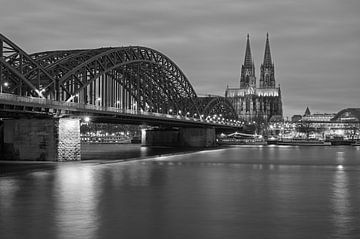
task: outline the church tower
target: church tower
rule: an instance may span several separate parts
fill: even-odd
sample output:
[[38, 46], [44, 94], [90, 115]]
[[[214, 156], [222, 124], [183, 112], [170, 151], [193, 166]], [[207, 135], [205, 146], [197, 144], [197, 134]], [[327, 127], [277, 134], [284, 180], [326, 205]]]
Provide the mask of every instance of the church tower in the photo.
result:
[[230, 101], [238, 115], [239, 119], [249, 122], [256, 122], [260, 125], [266, 122], [282, 120], [282, 103], [280, 85], [276, 86], [274, 65], [271, 56], [269, 38], [269, 33], [266, 37], [264, 58], [260, 68], [260, 81], [257, 88], [254, 62], [251, 53], [249, 34], [247, 34], [247, 38], [244, 62], [241, 67], [240, 82], [240, 88], [226, 88], [225, 97]]
[[251, 87], [256, 88], [256, 81], [255, 72], [255, 68], [251, 53], [250, 45], [249, 34], [247, 36], [247, 41], [245, 55], [244, 64], [243, 64], [241, 69], [240, 86], [242, 89]]
[[266, 40], [264, 57], [263, 62], [260, 69], [260, 88], [275, 88], [275, 72], [274, 65], [272, 61], [270, 49], [269, 38], [268, 32]]

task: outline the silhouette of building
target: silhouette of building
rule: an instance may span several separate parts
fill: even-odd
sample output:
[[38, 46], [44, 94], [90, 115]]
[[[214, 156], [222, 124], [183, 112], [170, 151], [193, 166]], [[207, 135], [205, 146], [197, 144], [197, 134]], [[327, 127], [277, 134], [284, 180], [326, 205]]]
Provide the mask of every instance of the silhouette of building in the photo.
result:
[[274, 65], [271, 56], [268, 33], [267, 35], [263, 62], [260, 68], [260, 80], [259, 85], [257, 85], [255, 73], [255, 67], [251, 52], [249, 36], [247, 34], [247, 39], [244, 63], [241, 68], [240, 83], [240, 88], [231, 88], [227, 87], [225, 95], [232, 104], [236, 111], [239, 118], [248, 121], [269, 121], [272, 117], [281, 118], [283, 117], [280, 85], [276, 86]]
[[303, 116], [310, 116], [311, 114], [311, 113], [308, 107], [307, 107]]

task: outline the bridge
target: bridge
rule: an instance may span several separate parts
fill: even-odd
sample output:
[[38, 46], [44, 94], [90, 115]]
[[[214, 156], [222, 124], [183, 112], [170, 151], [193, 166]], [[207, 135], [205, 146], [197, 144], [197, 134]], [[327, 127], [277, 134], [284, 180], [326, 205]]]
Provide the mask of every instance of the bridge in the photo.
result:
[[[11, 157], [21, 159], [32, 153], [31, 159], [46, 159], [55, 158], [60, 161], [72, 159], [80, 160], [80, 122], [89, 117], [95, 122], [136, 124], [155, 127], [143, 133], [143, 145], [159, 145], [169, 142], [179, 145], [199, 147], [213, 145], [215, 141], [215, 130], [238, 130], [242, 126], [231, 103], [224, 97], [214, 96], [199, 97], [185, 75], [175, 63], [159, 51], [145, 47], [137, 46], [51, 51], [28, 54], [5, 36], [0, 34], [0, 116], [2, 120], [3, 148], [9, 149]], [[22, 137], [27, 131], [28, 138]], [[27, 141], [35, 141], [35, 146]]]

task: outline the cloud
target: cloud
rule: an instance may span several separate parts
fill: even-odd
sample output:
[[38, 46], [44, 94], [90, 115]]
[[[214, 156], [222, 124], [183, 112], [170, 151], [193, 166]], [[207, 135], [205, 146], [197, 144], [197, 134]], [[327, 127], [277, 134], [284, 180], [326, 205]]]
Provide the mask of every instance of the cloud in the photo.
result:
[[258, 76], [264, 51], [266, 31], [270, 33], [271, 51], [275, 62], [277, 82], [281, 84], [283, 96], [285, 114], [289, 115], [303, 112], [307, 105], [314, 105], [318, 111], [333, 112], [349, 105], [359, 107], [360, 98], [356, 92], [360, 87], [360, 69], [357, 65], [360, 61], [360, 17], [358, 13], [360, 9], [360, 1], [354, 0], [305, 0], [301, 1], [291, 0], [194, 0], [190, 1], [166, 0], [157, 1], [137, 0], [67, 0], [63, 1], [45, 0], [11, 0], [1, 7], [0, 32], [14, 41], [28, 52], [34, 52], [59, 49], [94, 48], [105, 46], [142, 45], [154, 48], [162, 52], [177, 63], [190, 80], [197, 92], [223, 95], [227, 84], [234, 86], [239, 85], [239, 74], [245, 51], [246, 34], [250, 33], [252, 50]]

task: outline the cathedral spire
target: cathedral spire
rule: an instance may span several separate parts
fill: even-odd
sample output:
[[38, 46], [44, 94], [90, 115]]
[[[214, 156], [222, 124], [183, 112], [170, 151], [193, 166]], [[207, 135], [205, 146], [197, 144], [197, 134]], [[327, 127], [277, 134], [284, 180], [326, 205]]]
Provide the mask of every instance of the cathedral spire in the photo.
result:
[[241, 68], [240, 84], [240, 88], [256, 87], [255, 69], [253, 60], [252, 58], [250, 45], [249, 34], [247, 34], [247, 41], [246, 46], [244, 63]]
[[265, 66], [271, 66], [272, 64], [271, 54], [270, 49], [269, 39], [269, 35], [267, 32], [267, 35], [265, 47], [264, 59], [263, 64]]
[[244, 66], [247, 67], [251, 67], [253, 66], [253, 62], [252, 58], [250, 45], [249, 34], [247, 34], [247, 40], [246, 49], [244, 62]]
[[274, 65], [271, 58], [270, 46], [269, 39], [269, 35], [267, 32], [266, 39], [265, 48], [264, 59], [262, 64], [260, 68], [260, 88], [275, 88], [276, 86], [274, 73], [275, 73]]

